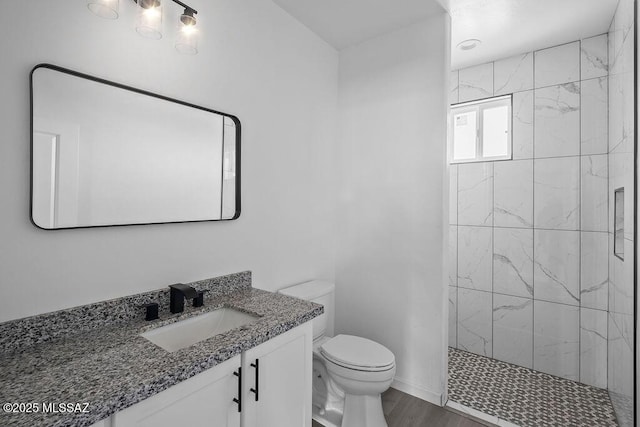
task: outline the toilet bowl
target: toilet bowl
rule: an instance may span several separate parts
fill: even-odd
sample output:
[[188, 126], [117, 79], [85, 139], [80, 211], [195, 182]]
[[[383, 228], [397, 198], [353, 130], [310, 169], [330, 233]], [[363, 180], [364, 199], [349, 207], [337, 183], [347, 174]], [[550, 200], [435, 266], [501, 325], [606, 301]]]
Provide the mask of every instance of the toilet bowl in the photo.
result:
[[340, 335], [333, 337], [333, 318], [335, 286], [331, 282], [313, 281], [280, 290], [283, 294], [322, 304], [325, 308], [325, 313], [313, 320], [314, 339], [313, 352], [313, 418], [327, 427], [388, 427], [382, 411], [381, 394], [388, 389], [395, 375], [395, 359], [393, 353], [381, 344], [365, 338], [349, 335]]

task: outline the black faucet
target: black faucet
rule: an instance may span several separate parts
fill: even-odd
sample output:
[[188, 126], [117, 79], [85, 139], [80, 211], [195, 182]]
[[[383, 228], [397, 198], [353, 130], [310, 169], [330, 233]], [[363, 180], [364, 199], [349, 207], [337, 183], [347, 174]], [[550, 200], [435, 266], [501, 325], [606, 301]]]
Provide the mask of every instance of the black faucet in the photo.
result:
[[179, 313], [183, 312], [184, 308], [184, 299], [187, 298], [191, 299], [195, 299], [199, 297], [199, 293], [192, 287], [181, 283], [169, 285], [170, 291], [170, 309], [171, 313]]

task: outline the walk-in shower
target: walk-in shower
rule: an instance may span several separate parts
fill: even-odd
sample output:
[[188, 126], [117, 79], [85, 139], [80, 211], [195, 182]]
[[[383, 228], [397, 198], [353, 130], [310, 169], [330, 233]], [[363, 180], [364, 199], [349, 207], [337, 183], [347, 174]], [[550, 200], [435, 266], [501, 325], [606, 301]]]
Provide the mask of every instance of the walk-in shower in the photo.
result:
[[[635, 33], [633, 0], [620, 0], [608, 32], [495, 61], [453, 71], [451, 77], [451, 136], [458, 126], [469, 126], [468, 120], [456, 120], [457, 106], [484, 99], [508, 96], [512, 97], [511, 156], [506, 160], [456, 161], [450, 154], [449, 397], [453, 405], [469, 407], [517, 425], [609, 425], [632, 426], [634, 393], [634, 330], [635, 114]], [[483, 124], [482, 116], [478, 116], [478, 130]]]

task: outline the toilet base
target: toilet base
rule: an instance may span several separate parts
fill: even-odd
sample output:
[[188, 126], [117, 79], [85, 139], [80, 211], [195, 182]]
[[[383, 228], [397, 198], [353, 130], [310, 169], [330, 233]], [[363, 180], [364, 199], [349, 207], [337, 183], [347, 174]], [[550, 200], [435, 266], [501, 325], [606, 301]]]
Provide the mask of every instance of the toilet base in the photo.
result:
[[345, 399], [344, 410], [342, 422], [342, 427], [388, 427], [387, 423], [384, 416], [382, 408], [381, 395], [358, 395], [346, 394]]

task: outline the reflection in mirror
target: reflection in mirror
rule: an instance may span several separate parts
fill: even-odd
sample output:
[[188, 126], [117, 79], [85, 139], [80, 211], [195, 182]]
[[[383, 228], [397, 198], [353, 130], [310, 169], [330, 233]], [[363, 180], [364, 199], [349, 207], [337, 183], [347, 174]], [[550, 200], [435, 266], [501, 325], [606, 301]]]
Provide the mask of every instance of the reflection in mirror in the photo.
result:
[[38, 227], [48, 229], [138, 224], [236, 219], [239, 215], [239, 163], [240, 123], [235, 117], [90, 77], [49, 65], [40, 65], [32, 73], [32, 220]]

